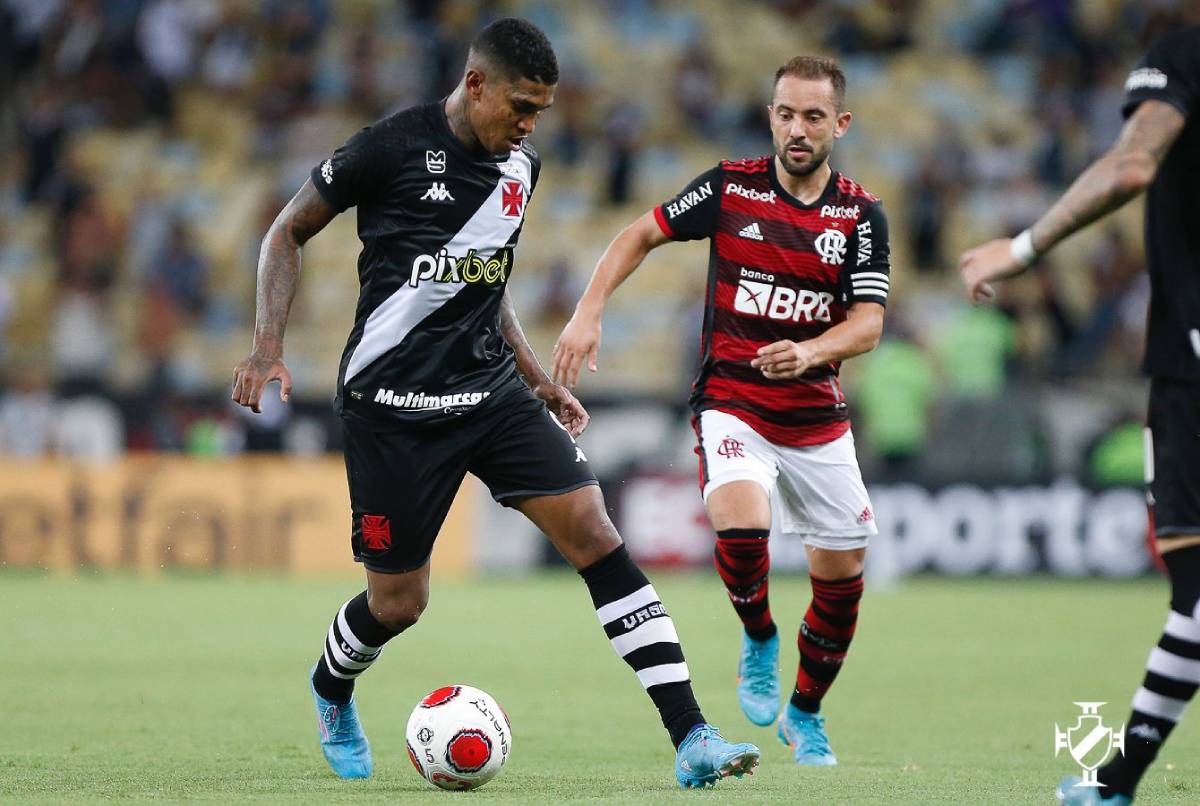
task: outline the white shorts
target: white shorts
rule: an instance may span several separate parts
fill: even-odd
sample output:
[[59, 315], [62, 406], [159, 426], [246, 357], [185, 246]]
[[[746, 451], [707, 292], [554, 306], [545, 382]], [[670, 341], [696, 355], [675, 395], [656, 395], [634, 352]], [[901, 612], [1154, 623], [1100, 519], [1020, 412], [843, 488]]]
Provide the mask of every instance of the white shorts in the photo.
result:
[[772, 501], [772, 534], [798, 535], [808, 546], [835, 550], [852, 550], [866, 547], [868, 536], [877, 534], [873, 510], [858, 466], [853, 436], [850, 431], [829, 443], [803, 447], [778, 446], [768, 441], [740, 419], [725, 412], [710, 410], [701, 413], [699, 427], [701, 457], [704, 469], [702, 494], [706, 503], [712, 491], [729, 482], [747, 480], [759, 482]]

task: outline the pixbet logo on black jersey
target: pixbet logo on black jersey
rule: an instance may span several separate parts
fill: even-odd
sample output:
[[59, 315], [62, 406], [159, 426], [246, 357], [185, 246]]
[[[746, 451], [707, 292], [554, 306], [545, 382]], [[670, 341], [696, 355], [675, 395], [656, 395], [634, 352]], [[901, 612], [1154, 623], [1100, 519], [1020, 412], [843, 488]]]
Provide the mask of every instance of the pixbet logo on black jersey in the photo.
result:
[[423, 254], [416, 257], [413, 261], [409, 283], [411, 287], [416, 287], [423, 281], [493, 285], [505, 282], [510, 264], [512, 250], [508, 248], [503, 249], [487, 261], [477, 255], [476, 250], [470, 249], [464, 257], [450, 256], [444, 247], [434, 255]]

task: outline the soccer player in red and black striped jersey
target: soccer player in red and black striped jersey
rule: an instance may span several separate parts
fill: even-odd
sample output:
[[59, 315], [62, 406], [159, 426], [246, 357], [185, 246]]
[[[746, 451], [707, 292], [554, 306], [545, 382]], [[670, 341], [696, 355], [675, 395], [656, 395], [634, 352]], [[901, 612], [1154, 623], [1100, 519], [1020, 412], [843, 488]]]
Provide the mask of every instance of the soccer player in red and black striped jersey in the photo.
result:
[[772, 531], [802, 536], [808, 555], [814, 597], [798, 632], [800, 658], [795, 688], [778, 730], [799, 764], [834, 765], [819, 706], [844, 661], [856, 626], [866, 542], [877, 530], [858, 466], [846, 403], [837, 379], [840, 362], [875, 348], [880, 337], [890, 281], [887, 222], [878, 199], [828, 164], [835, 142], [847, 133], [852, 117], [845, 107], [845, 76], [833, 60], [797, 56], [778, 70], [769, 112], [775, 155], [723, 163], [696, 178], [677, 196], [639, 218], [611, 243], [555, 348], [554, 378], [573, 387], [584, 363], [595, 372], [604, 302], [654, 248], [673, 240], [711, 240], [702, 363], [691, 396], [699, 447], [702, 494], [716, 534], [715, 564], [744, 627], [738, 694], [743, 711], [755, 724], [771, 725], [779, 714], [778, 635], [767, 601], [768, 539]]

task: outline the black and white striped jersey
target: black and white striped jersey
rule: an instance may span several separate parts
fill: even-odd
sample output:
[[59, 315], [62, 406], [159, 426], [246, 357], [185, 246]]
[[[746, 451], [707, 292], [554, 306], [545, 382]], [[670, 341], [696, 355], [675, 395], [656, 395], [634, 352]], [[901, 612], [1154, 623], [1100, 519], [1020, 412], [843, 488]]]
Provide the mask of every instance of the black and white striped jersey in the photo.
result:
[[311, 180], [320, 193], [338, 211], [357, 206], [357, 227], [362, 246], [358, 261], [360, 292], [354, 322], [340, 365], [334, 409], [342, 416], [374, 423], [434, 423], [468, 413], [484, 401], [522, 388], [512, 352], [500, 332], [499, 313], [503, 293], [514, 264], [514, 251], [540, 168], [540, 159], [530, 147], [493, 158], [471, 153], [451, 131], [440, 101], [400, 111], [360, 131], [311, 172]]

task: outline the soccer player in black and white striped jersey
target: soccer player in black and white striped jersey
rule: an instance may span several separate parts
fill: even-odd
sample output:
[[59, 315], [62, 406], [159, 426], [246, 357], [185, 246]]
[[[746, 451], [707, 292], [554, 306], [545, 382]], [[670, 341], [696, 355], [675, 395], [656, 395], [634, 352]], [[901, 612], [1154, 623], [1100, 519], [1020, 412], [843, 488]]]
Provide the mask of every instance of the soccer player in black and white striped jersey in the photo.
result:
[[1019, 274], [1058, 242], [1146, 191], [1146, 247], [1151, 285], [1150, 313], [1144, 369], [1151, 379], [1148, 423], [1152, 456], [1147, 457], [1156, 545], [1168, 570], [1172, 593], [1167, 621], [1159, 643], [1150, 653], [1143, 683], [1134, 696], [1124, 738], [1124, 753], [1097, 771], [1101, 790], [1076, 786], [1077, 779], [1066, 779], [1057, 790], [1059, 801], [1070, 806], [1131, 803], [1137, 785], [1200, 686], [1200, 229], [1195, 220], [1195, 196], [1200, 185], [1200, 25], [1178, 28], [1157, 40], [1127, 80], [1123, 111], [1127, 119], [1116, 145], [1089, 167], [1039, 221], [1013, 239], [995, 240], [964, 254], [960, 267], [969, 297], [975, 302], [992, 296], [991, 283]]
[[538, 181], [542, 162], [526, 141], [542, 111], [551, 105], [558, 76], [557, 60], [545, 35], [525, 20], [501, 19], [485, 28], [472, 43], [462, 82], [448, 98], [395, 113], [362, 130], [319, 166], [267, 232], [260, 255], [255, 330], [252, 354], [235, 368], [233, 399], [257, 412], [266, 383], [281, 380], [281, 397], [286, 401], [292, 381], [282, 359], [284, 330], [299, 277], [301, 247], [340, 213], [357, 206], [361, 292], [352, 329], [339, 370], [335, 408], [341, 419], [352, 510], [351, 548], [366, 570], [367, 589], [345, 602], [333, 620], [311, 677], [322, 749], [334, 772], [345, 778], [368, 777], [374, 767], [352, 694], [356, 679], [378, 660], [384, 645], [415, 623], [427, 604], [431, 550], [449, 508], [467, 471], [484, 481], [497, 501], [520, 510], [542, 531], [582, 576], [611, 645], [636, 674], [658, 710], [676, 750], [676, 778], [682, 786], [701, 786], [754, 769], [760, 753], [752, 743], [731, 744], [705, 721], [693, 694], [689, 671], [672, 622], [653, 587], [628, 554], [610, 520], [586, 456], [573, 440], [587, 424], [587, 413], [569, 391], [549, 378], [524, 337], [506, 289], [526, 208]]

